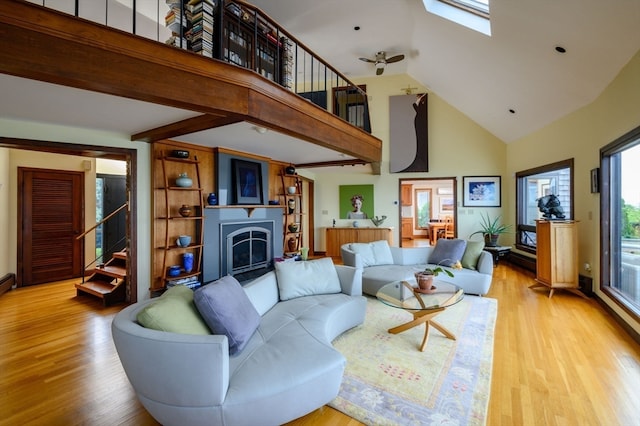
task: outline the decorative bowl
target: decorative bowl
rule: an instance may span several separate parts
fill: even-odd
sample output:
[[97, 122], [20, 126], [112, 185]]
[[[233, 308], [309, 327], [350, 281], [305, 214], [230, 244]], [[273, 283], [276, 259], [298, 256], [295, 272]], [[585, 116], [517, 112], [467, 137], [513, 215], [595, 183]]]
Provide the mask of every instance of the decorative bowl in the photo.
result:
[[167, 271], [167, 275], [173, 277], [180, 275], [181, 270], [181, 266], [179, 265], [171, 265], [173, 266], [169, 266]]
[[268, 203], [270, 205], [278, 205], [280, 204], [279, 200], [269, 200]]
[[190, 153], [186, 150], [173, 150], [171, 155], [174, 157], [179, 158], [185, 158], [183, 159], [189, 158]]

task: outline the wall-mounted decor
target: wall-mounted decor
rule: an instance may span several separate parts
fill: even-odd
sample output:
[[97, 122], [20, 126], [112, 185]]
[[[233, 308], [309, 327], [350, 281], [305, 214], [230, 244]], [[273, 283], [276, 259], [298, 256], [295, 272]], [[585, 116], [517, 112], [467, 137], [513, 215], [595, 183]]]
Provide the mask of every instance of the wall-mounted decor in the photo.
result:
[[241, 205], [260, 205], [263, 203], [262, 190], [262, 177], [261, 164], [255, 162], [236, 159], [232, 159], [232, 165], [233, 175], [232, 173], [235, 203]]
[[345, 219], [365, 219], [374, 217], [374, 185], [341, 185], [339, 188], [340, 214], [340, 218]]
[[590, 171], [590, 181], [591, 193], [599, 193], [600, 170], [599, 168], [595, 168]]
[[453, 213], [454, 209], [454, 202], [453, 198], [442, 197], [441, 196], [439, 200], [439, 204], [440, 212], [442, 213], [449, 214]]
[[415, 172], [429, 172], [428, 161], [428, 145], [427, 94], [391, 96], [389, 100], [390, 128], [390, 173]]
[[463, 176], [463, 206], [468, 207], [501, 207], [501, 176]]

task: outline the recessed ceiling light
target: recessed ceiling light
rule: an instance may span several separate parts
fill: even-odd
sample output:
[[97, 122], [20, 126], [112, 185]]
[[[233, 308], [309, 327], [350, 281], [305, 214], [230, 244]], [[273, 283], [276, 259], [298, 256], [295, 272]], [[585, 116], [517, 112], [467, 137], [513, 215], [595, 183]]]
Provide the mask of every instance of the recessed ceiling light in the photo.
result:
[[361, 27], [359, 26], [354, 26], [354, 30], [357, 31], [359, 31]]
[[556, 45], [555, 50], [560, 53], [565, 53], [566, 51], [567, 50], [563, 47], [561, 46], [557, 46]]

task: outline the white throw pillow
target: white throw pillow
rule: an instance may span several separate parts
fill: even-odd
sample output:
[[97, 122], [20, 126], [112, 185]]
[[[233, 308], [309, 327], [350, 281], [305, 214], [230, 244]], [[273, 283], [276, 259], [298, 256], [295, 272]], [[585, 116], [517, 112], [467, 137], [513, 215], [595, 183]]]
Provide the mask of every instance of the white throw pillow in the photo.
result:
[[393, 264], [393, 257], [389, 246], [387, 240], [381, 240], [369, 243], [351, 243], [350, 247], [353, 252], [361, 256], [363, 267], [382, 265]]
[[299, 297], [313, 295], [324, 294], [341, 293], [341, 288], [340, 281], [331, 257], [327, 257], [308, 261], [280, 262], [275, 263], [275, 268], [280, 298], [280, 300], [287, 300]]

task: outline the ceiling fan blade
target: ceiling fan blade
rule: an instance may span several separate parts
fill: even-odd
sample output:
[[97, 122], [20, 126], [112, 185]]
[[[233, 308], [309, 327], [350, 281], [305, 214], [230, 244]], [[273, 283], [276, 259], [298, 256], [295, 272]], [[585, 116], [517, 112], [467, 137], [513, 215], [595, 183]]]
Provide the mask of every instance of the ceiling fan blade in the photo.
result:
[[377, 61], [367, 58], [360, 57], [359, 59], [362, 61], [370, 63], [374, 63]]
[[387, 59], [386, 60], [387, 63], [391, 63], [398, 62], [404, 59], [405, 55], [401, 54], [400, 54]]
[[384, 71], [384, 67], [380, 67], [376, 69], [376, 75], [382, 75]]

